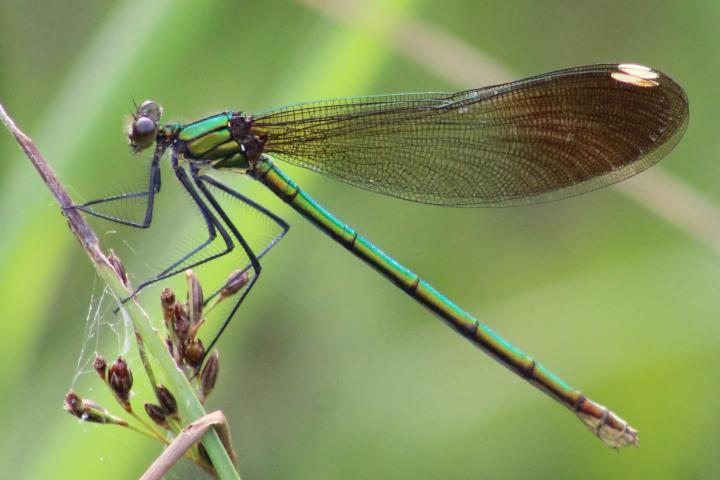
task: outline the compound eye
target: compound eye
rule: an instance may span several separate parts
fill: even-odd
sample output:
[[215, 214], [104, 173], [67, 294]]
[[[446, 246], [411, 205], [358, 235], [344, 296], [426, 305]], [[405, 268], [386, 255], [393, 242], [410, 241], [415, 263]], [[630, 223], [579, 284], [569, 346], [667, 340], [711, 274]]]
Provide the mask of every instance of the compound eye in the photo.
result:
[[144, 116], [140, 116], [133, 122], [130, 134], [130, 139], [133, 149], [138, 152], [147, 148], [152, 145], [155, 140], [158, 128], [156, 122], [149, 118]]
[[145, 100], [137, 109], [137, 115], [140, 117], [147, 117], [155, 122], [159, 122], [162, 114], [162, 107], [156, 102], [152, 100]]

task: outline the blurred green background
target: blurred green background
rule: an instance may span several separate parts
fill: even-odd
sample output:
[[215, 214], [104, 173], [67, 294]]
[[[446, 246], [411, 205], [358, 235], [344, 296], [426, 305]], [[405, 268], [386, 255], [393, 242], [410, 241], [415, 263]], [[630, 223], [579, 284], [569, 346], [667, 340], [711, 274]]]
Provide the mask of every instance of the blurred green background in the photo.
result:
[[[253, 196], [293, 225], [289, 235], [268, 256], [258, 285], [220, 343], [222, 377], [207, 407], [224, 411], [229, 418], [243, 478], [519, 478], [646, 478], [699, 479], [720, 477], [716, 453], [720, 444], [719, 396], [720, 324], [720, 201], [717, 122], [720, 70], [720, 2], [592, 1], [318, 1], [17, 1], [3, 0], [0, 18], [0, 100], [38, 145], [80, 199], [115, 190], [144, 172], [126, 147], [121, 125], [134, 99], [154, 98], [165, 106], [165, 119], [185, 121], [227, 109], [257, 111], [288, 103], [329, 97], [412, 91], [455, 90], [589, 63], [630, 62], [646, 64], [667, 72], [688, 91], [692, 118], [685, 138], [659, 167], [624, 185], [552, 204], [516, 209], [448, 209], [418, 205], [367, 193], [292, 167], [285, 170], [323, 204], [485, 322], [594, 399], [609, 406], [640, 430], [641, 446], [617, 454], [588, 433], [573, 415], [472, 347], [269, 194], [252, 188]], [[134, 478], [161, 452], [157, 443], [116, 428], [81, 424], [61, 410], [62, 397], [70, 386], [111, 406], [97, 380], [77, 365], [80, 352], [92, 354], [97, 338], [85, 339], [89, 305], [103, 291], [51, 198], [9, 135], [0, 134], [0, 298], [3, 331], [0, 340], [0, 469], [4, 478]], [[164, 231], [121, 233], [142, 258], [152, 258], [182, 235], [169, 227]], [[156, 218], [183, 219], [184, 212], [163, 192]], [[97, 348], [108, 357], [118, 354], [118, 336], [105, 327]], [[169, 478], [193, 478], [199, 471], [188, 465], [177, 468]], [[157, 319], [156, 291], [142, 297]], [[96, 223], [104, 239], [114, 226]], [[138, 373], [139, 400], [145, 383]], [[103, 322], [118, 322], [106, 312]]]

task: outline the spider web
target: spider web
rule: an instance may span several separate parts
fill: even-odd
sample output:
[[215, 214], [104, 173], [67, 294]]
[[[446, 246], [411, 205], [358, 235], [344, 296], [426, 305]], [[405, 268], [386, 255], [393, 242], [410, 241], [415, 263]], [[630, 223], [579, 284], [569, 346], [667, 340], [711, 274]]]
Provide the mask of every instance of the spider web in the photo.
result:
[[128, 356], [132, 351], [132, 344], [134, 337], [134, 330], [130, 320], [122, 309], [115, 313], [118, 303], [107, 285], [102, 288], [101, 292], [97, 294], [99, 278], [95, 277], [88, 305], [82, 344], [77, 359], [74, 375], [71, 384], [71, 388], [75, 388], [80, 378], [90, 373], [96, 375], [93, 365], [96, 355], [100, 354], [112, 361], [112, 357], [106, 354], [111, 352], [115, 358], [119, 356]]
[[[140, 362], [135, 343], [135, 331], [130, 318], [122, 307], [116, 311], [119, 303], [107, 285], [99, 286], [103, 281], [96, 276], [88, 304], [82, 343], [76, 363], [75, 370], [71, 383], [71, 390], [77, 390], [81, 398], [86, 393], [95, 400], [96, 393], [103, 398], [102, 405], [112, 413], [136, 423], [123, 412], [120, 406], [110, 401], [110, 397], [101, 392], [106, 388], [98, 377], [93, 365], [96, 355], [101, 354], [109, 364], [119, 356], [124, 357], [134, 370], [138, 370]], [[187, 460], [181, 460], [162, 478], [179, 479], [205, 478], [201, 470]], [[150, 392], [144, 391], [131, 393], [131, 398], [138, 396], [133, 402], [135, 409], [141, 406], [143, 399], [151, 401]], [[108, 445], [105, 453], [97, 459], [110, 466], [115, 459], [112, 447]], [[130, 431], [120, 433], [120, 442], [130, 447], [137, 433]], [[95, 428], [89, 428], [91, 424], [84, 424], [86, 433], [91, 433]], [[162, 446], [157, 443], [157, 456], [162, 452]], [[104, 428], [107, 426], [93, 425], [97, 428]], [[137, 375], [144, 375], [139, 370]], [[138, 413], [144, 416], [144, 411]], [[134, 385], [133, 390], [138, 389]]]

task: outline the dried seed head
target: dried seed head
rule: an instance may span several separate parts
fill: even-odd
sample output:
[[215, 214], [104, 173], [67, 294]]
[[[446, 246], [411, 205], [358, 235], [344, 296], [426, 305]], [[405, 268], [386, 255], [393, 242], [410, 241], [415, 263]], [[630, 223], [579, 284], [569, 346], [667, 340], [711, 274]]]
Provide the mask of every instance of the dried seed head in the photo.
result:
[[96, 355], [95, 359], [93, 363], [93, 367], [96, 371], [103, 381], [106, 381], [107, 365], [105, 359], [100, 355]]
[[211, 393], [214, 388], [219, 371], [219, 354], [217, 350], [213, 350], [202, 371], [201, 376], [202, 395], [206, 398]]
[[64, 404], [63, 408], [68, 412], [76, 417], [81, 418], [84, 413], [84, 404], [82, 400], [78, 395], [71, 391], [66, 394], [64, 401]]
[[174, 291], [168, 288], [164, 288], [161, 293], [160, 298], [163, 309], [171, 309], [174, 305], [176, 301]]
[[127, 421], [109, 414], [109, 412], [91, 400], [81, 398], [71, 390], [65, 397], [64, 402], [64, 409], [74, 416], [83, 421], [94, 423], [107, 424], [114, 424], [123, 426], [127, 426]]
[[114, 249], [110, 249], [107, 258], [108, 261], [120, 278], [122, 282], [125, 286], [128, 286], [128, 278], [122, 262], [119, 257], [118, 258], [113, 250]]
[[186, 339], [190, 326], [190, 322], [186, 311], [180, 303], [175, 303], [175, 311], [173, 317], [173, 330], [179, 339]]
[[166, 325], [169, 325], [173, 317], [176, 300], [174, 292], [170, 288], [166, 288], [162, 290], [160, 297], [161, 304]]
[[126, 409], [127, 411], [130, 408], [129, 399], [130, 392], [133, 384], [133, 379], [131, 371], [126, 362], [122, 357], [119, 357], [111, 366], [108, 372], [108, 383], [118, 398]]
[[196, 369], [200, 367], [205, 354], [204, 345], [200, 339], [195, 339], [186, 345], [183, 356], [188, 365]]
[[162, 385], [158, 385], [156, 390], [159, 403], [165, 415], [173, 417], [177, 415], [177, 403], [174, 396], [172, 394], [166, 387]]
[[237, 270], [230, 275], [227, 280], [220, 293], [221, 298], [225, 298], [235, 294], [243, 288], [249, 281], [250, 275], [248, 270]]
[[153, 404], [149, 403], [145, 403], [144, 406], [146, 412], [149, 418], [150, 418], [158, 425], [167, 428], [168, 426], [165, 414], [160, 406]]
[[202, 312], [204, 304], [204, 299], [201, 286], [196, 276], [192, 270], [188, 270], [186, 274], [188, 285], [187, 293], [188, 299], [188, 311], [191, 325], [196, 325], [202, 320]]

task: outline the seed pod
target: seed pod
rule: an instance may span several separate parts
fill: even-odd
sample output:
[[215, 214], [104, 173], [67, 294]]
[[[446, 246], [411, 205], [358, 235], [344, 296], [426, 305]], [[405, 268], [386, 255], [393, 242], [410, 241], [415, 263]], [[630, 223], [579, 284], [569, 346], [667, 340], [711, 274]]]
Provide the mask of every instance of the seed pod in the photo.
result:
[[188, 311], [191, 327], [201, 322], [204, 303], [204, 298], [202, 289], [198, 279], [192, 270], [188, 270], [186, 274], [188, 285], [187, 295], [188, 297]]
[[175, 311], [173, 317], [173, 330], [178, 338], [183, 339], [187, 338], [188, 330], [189, 332], [190, 322], [187, 313], [183, 306], [179, 303], [175, 303]]
[[204, 357], [205, 353], [204, 345], [200, 339], [195, 339], [186, 346], [184, 353], [184, 357], [188, 365], [195, 369], [199, 368]]
[[91, 400], [83, 399], [71, 391], [65, 396], [63, 408], [71, 414], [83, 421], [102, 424], [114, 424], [122, 426], [128, 426], [126, 421], [118, 417], [113, 416], [106, 410]]
[[78, 395], [71, 391], [66, 394], [64, 401], [64, 409], [72, 415], [81, 418], [84, 413], [84, 404], [82, 400]]
[[221, 298], [225, 298], [233, 295], [242, 289], [249, 281], [250, 275], [248, 270], [235, 270], [228, 278], [220, 293]]
[[161, 406], [149, 403], [145, 403], [144, 406], [146, 412], [149, 418], [151, 418], [156, 424], [165, 428], [168, 428], [166, 417]]
[[162, 385], [157, 385], [157, 394], [158, 400], [163, 411], [165, 415], [173, 417], [177, 415], [177, 403], [174, 396], [172, 394], [166, 387]]
[[161, 291], [160, 299], [163, 312], [163, 316], [166, 324], [168, 328], [171, 323], [173, 318], [176, 299], [174, 292], [170, 288], [166, 288]]
[[129, 395], [133, 384], [133, 379], [131, 371], [126, 362], [122, 357], [119, 357], [111, 366], [108, 373], [108, 383], [125, 409], [130, 411]]
[[107, 365], [105, 359], [100, 355], [96, 355], [95, 359], [93, 363], [93, 367], [101, 378], [106, 382]]
[[206, 397], [213, 391], [219, 371], [219, 354], [217, 350], [213, 350], [202, 371], [201, 376], [201, 384], [203, 397]]

